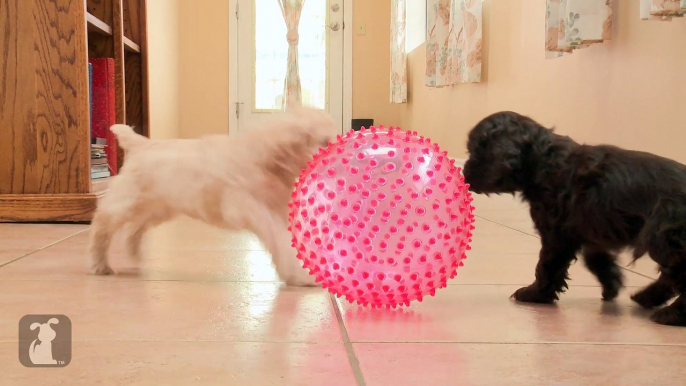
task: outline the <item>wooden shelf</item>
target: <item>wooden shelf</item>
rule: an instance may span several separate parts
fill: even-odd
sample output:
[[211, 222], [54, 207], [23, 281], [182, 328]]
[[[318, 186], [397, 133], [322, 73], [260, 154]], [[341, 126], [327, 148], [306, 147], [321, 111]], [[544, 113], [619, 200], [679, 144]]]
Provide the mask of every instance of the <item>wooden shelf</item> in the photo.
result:
[[127, 37], [123, 37], [124, 46], [127, 51], [131, 52], [140, 53], [141, 51], [140, 46]]
[[88, 29], [89, 32], [93, 32], [109, 36], [112, 36], [112, 28], [104, 22], [99, 19], [93, 15], [89, 13], [87, 13], [86, 17]]
[[[89, 113], [92, 108], [88, 80], [88, 61], [94, 58], [111, 58], [113, 63], [115, 123], [129, 124], [137, 128], [137, 132], [148, 135], [149, 122], [146, 0], [81, 0], [77, 1], [41, 1], [41, 12], [25, 12], [23, 7], [2, 7], [3, 21], [8, 28], [0, 28], [0, 41], [12, 42], [9, 52], [32, 52], [31, 56], [19, 55], [17, 65], [2, 68], [7, 79], [30, 80], [17, 82], [8, 90], [9, 108], [0, 110], [0, 121], [4, 123], [1, 131], [23, 146], [0, 146], [0, 176], [9, 176], [9, 183], [0, 183], [0, 222], [87, 222], [92, 218], [99, 198], [107, 193], [111, 178], [91, 180], [90, 144], [91, 140]], [[43, 139], [36, 137], [35, 128], [37, 118], [40, 122]], [[31, 34], [16, 26], [37, 25]], [[69, 93], [46, 93], [45, 90], [62, 90], [69, 84]], [[123, 165], [123, 150], [119, 149], [118, 166]], [[54, 39], [55, 36], [70, 36], [67, 40]], [[34, 94], [45, 103], [36, 104]], [[22, 0], [21, 4], [38, 2]]]
[[97, 205], [97, 200], [103, 194], [87, 193], [85, 194], [6, 194], [0, 195], [0, 222], [85, 222], [90, 221]]

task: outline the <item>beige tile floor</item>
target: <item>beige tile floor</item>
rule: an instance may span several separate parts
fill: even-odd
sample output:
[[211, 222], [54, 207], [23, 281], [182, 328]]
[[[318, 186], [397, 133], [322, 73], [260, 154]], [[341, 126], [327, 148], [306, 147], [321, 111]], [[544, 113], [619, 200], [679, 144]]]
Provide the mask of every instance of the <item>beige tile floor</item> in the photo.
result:
[[[118, 243], [113, 249], [114, 265], [125, 273], [115, 277], [98, 277], [87, 274], [87, 227], [82, 225], [0, 225], [0, 385], [295, 385], [441, 385], [619, 385], [683, 385], [686, 374], [686, 329], [655, 325], [627, 299], [629, 294], [655, 277], [655, 266], [647, 259], [625, 270], [627, 287], [615, 304], [603, 304], [596, 280], [578, 263], [571, 268], [571, 287], [557, 306], [518, 305], [508, 299], [512, 291], [531, 282], [539, 244], [524, 206], [510, 197], [476, 197], [478, 217], [472, 251], [457, 277], [434, 297], [403, 310], [389, 311], [358, 308], [332, 299], [324, 290], [284, 288], [278, 281], [267, 254], [253, 237], [247, 234], [230, 234], [187, 220], [166, 224], [149, 234], [147, 260], [139, 271], [125, 259]], [[73, 358], [65, 369], [24, 368], [17, 359], [17, 324], [22, 315], [58, 313], [69, 316], [73, 325]]]

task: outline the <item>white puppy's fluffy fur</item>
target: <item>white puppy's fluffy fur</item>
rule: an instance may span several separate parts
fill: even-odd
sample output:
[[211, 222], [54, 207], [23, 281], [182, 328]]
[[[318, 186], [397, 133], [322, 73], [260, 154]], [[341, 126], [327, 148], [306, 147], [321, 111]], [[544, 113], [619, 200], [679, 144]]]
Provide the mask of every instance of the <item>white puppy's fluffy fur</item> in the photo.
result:
[[331, 117], [323, 111], [305, 108], [298, 108], [289, 112], [276, 114], [254, 123], [254, 127], [233, 137], [227, 135], [211, 136], [199, 139], [151, 140], [137, 134], [127, 125], [115, 125], [111, 129], [117, 136], [120, 145], [126, 152], [126, 161], [118, 176], [114, 177], [106, 194], [100, 201], [92, 222], [90, 247], [93, 273], [108, 274], [114, 273], [108, 262], [107, 253], [112, 238], [118, 230], [126, 229], [130, 231], [127, 238], [127, 252], [136, 262], [141, 260], [141, 244], [144, 232], [181, 214], [215, 226], [231, 230], [249, 230], [256, 234], [271, 254], [278, 276], [289, 285], [314, 285], [313, 277], [302, 267], [291, 244], [287, 226], [288, 204], [294, 184], [300, 172], [318, 149], [334, 138], [337, 128]]

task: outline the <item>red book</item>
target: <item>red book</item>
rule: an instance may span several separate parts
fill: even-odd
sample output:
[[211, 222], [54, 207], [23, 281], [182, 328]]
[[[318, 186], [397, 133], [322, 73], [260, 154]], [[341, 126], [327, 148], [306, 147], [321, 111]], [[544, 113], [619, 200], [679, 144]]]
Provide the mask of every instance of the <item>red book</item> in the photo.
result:
[[115, 88], [115, 67], [113, 58], [93, 58], [88, 60], [92, 64], [93, 72], [92, 101], [91, 105], [92, 111], [91, 136], [94, 138], [103, 138], [107, 140], [107, 145], [105, 149], [111, 174], [113, 175], [117, 174], [117, 144], [116, 137], [110, 132], [110, 127], [116, 123]]

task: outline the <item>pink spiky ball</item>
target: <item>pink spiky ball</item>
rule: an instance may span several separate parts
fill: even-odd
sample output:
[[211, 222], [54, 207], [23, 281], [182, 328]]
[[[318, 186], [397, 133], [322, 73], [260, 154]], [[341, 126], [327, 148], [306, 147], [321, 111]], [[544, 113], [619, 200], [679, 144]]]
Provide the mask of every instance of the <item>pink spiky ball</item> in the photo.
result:
[[428, 295], [434, 296], [436, 289], [445, 287], [465, 258], [471, 239], [474, 221], [472, 199], [460, 170], [436, 144], [421, 136], [392, 127], [387, 129], [383, 127], [349, 133], [319, 152], [301, 175], [293, 192], [289, 218], [293, 244], [303, 264], [323, 287], [339, 297], [343, 296], [350, 302], [374, 307], [407, 305]]

